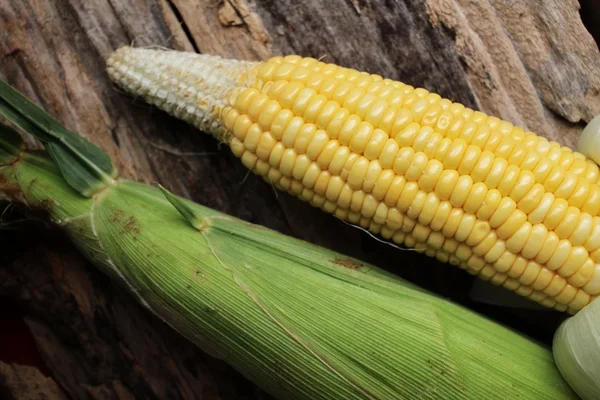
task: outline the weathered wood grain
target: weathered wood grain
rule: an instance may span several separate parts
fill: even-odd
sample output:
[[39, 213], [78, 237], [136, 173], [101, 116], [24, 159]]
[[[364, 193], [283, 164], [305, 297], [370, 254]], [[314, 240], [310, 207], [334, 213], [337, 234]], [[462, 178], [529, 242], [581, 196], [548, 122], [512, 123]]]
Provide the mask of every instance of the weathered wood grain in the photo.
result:
[[58, 386], [55, 381], [41, 374], [39, 370], [33, 367], [20, 365], [10, 365], [0, 361], [0, 395], [6, 396], [3, 398], [18, 398], [22, 400], [35, 400], [39, 399], [54, 400], [64, 400], [68, 399], [64, 392]]
[[[475, 2], [467, 0], [340, 0], [299, 2], [291, 0], [11, 0], [0, 2], [0, 75], [71, 128], [101, 146], [113, 157], [122, 174], [146, 182], [161, 182], [174, 192], [228, 213], [377, 264], [460, 303], [467, 304], [548, 343], [560, 316], [548, 311], [510, 311], [474, 303], [467, 298], [472, 279], [461, 271], [408, 252], [400, 252], [286, 195], [274, 193], [273, 188], [247, 172], [226, 149], [219, 149], [213, 139], [119, 92], [104, 73], [104, 58], [120, 45], [160, 46], [254, 60], [291, 52], [311, 56], [379, 74], [431, 90], [470, 106], [512, 121], [571, 147], [585, 123], [600, 111], [600, 56], [596, 45], [581, 23], [576, 0], [491, 0]], [[1, 231], [0, 294], [11, 298], [26, 310], [28, 323], [59, 390], [70, 398], [160, 398], [249, 399], [264, 396], [228, 366], [204, 354], [135, 304], [132, 298], [85, 262], [62, 235], [41, 225], [28, 226], [19, 231]], [[0, 381], [7, 382], [15, 367], [0, 369]]]

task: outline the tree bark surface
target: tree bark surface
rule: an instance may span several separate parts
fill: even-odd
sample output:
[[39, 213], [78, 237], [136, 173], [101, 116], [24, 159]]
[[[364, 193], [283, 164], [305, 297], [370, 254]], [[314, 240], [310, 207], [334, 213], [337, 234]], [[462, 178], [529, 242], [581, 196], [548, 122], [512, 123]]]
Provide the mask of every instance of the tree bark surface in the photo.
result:
[[[378, 265], [454, 301], [476, 309], [548, 344], [563, 315], [545, 310], [509, 309], [480, 303], [468, 298], [473, 278], [462, 271], [408, 251], [399, 251], [283, 193], [276, 194], [271, 186], [247, 172], [238, 160], [210, 137], [115, 89], [105, 73], [105, 58], [121, 45], [158, 46], [251, 60], [292, 53], [310, 56], [410, 83], [514, 123], [573, 148], [582, 129], [600, 110], [600, 56], [597, 45], [582, 23], [576, 0], [305, 0], [0, 0], [0, 75], [72, 129], [105, 149], [124, 176], [149, 183], [159, 182], [176, 193], [213, 208]], [[86, 262], [63, 235], [55, 229], [38, 222], [22, 225], [16, 230], [0, 229], [0, 304], [16, 304], [21, 310], [45, 365], [42, 369], [13, 362], [0, 362], [0, 398], [93, 399], [257, 399], [268, 398], [229, 366], [203, 353], [135, 303], [134, 299]], [[20, 214], [19, 208], [10, 208], [3, 218]]]

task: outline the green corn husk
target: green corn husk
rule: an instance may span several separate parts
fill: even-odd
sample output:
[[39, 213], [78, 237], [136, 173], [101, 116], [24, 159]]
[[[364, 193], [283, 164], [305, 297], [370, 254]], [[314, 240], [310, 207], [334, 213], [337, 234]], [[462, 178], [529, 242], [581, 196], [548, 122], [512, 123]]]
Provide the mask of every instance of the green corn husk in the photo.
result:
[[[563, 399], [577, 398], [554, 366], [550, 349], [466, 309], [431, 294], [375, 268], [342, 255], [226, 215], [149, 186], [122, 179], [105, 180], [101, 190], [93, 179], [77, 191], [64, 178], [65, 171], [78, 170], [73, 161], [53, 158], [45, 152], [25, 152], [14, 131], [3, 127], [0, 131], [0, 193], [13, 200], [46, 209], [51, 219], [66, 231], [84, 254], [96, 265], [127, 288], [148, 309], [207, 352], [227, 362], [267, 392], [281, 399]], [[0, 111], [12, 107], [0, 101]], [[56, 163], [70, 162], [69, 169]], [[95, 187], [92, 195], [87, 187]]]

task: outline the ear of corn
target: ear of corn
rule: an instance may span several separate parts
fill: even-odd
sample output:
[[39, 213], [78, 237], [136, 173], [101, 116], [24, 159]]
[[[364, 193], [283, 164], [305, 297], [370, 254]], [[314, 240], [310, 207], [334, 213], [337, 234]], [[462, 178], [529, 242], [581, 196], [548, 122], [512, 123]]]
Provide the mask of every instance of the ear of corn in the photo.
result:
[[24, 151], [12, 130], [1, 129], [0, 146], [8, 156], [0, 158], [0, 193], [16, 201], [45, 209], [51, 219], [68, 232], [87, 257], [135, 295], [141, 303], [204, 350], [228, 362], [263, 389], [281, 399], [407, 399], [422, 398], [473, 399], [510, 398], [537, 399], [542, 398], [565, 399], [575, 397], [554, 366], [549, 350], [485, 318], [344, 256], [227, 216], [169, 194], [166, 199], [159, 189], [120, 179], [88, 198], [64, 180], [64, 171], [44, 152]]
[[427, 91], [374, 75], [298, 56], [276, 57], [261, 63], [236, 62], [203, 55], [125, 47], [116, 52], [108, 59], [108, 72], [112, 79], [126, 90], [228, 143], [244, 165], [272, 184], [344, 220], [368, 230], [398, 244], [406, 245], [557, 310], [575, 313], [600, 294], [600, 173], [597, 165], [583, 155], [499, 119], [464, 107]]

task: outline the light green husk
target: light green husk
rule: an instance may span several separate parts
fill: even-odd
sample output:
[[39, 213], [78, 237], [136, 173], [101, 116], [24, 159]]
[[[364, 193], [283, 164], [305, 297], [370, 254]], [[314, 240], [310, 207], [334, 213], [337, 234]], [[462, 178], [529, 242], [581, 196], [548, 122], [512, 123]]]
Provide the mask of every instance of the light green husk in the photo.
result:
[[598, 399], [600, 395], [600, 300], [595, 300], [576, 315], [564, 321], [555, 334], [553, 345], [553, 352], [556, 363], [563, 376], [575, 391], [585, 400], [591, 400]]
[[14, 200], [47, 210], [51, 219], [61, 226], [91, 261], [131, 291], [143, 305], [205, 351], [226, 361], [263, 389], [281, 399], [567, 399], [576, 397], [556, 369], [549, 349], [479, 315], [348, 257], [234, 218], [148, 186], [121, 179], [112, 182], [89, 198], [74, 189], [62, 178], [64, 173], [45, 152], [25, 152], [10, 130], [0, 130], [0, 192]]

